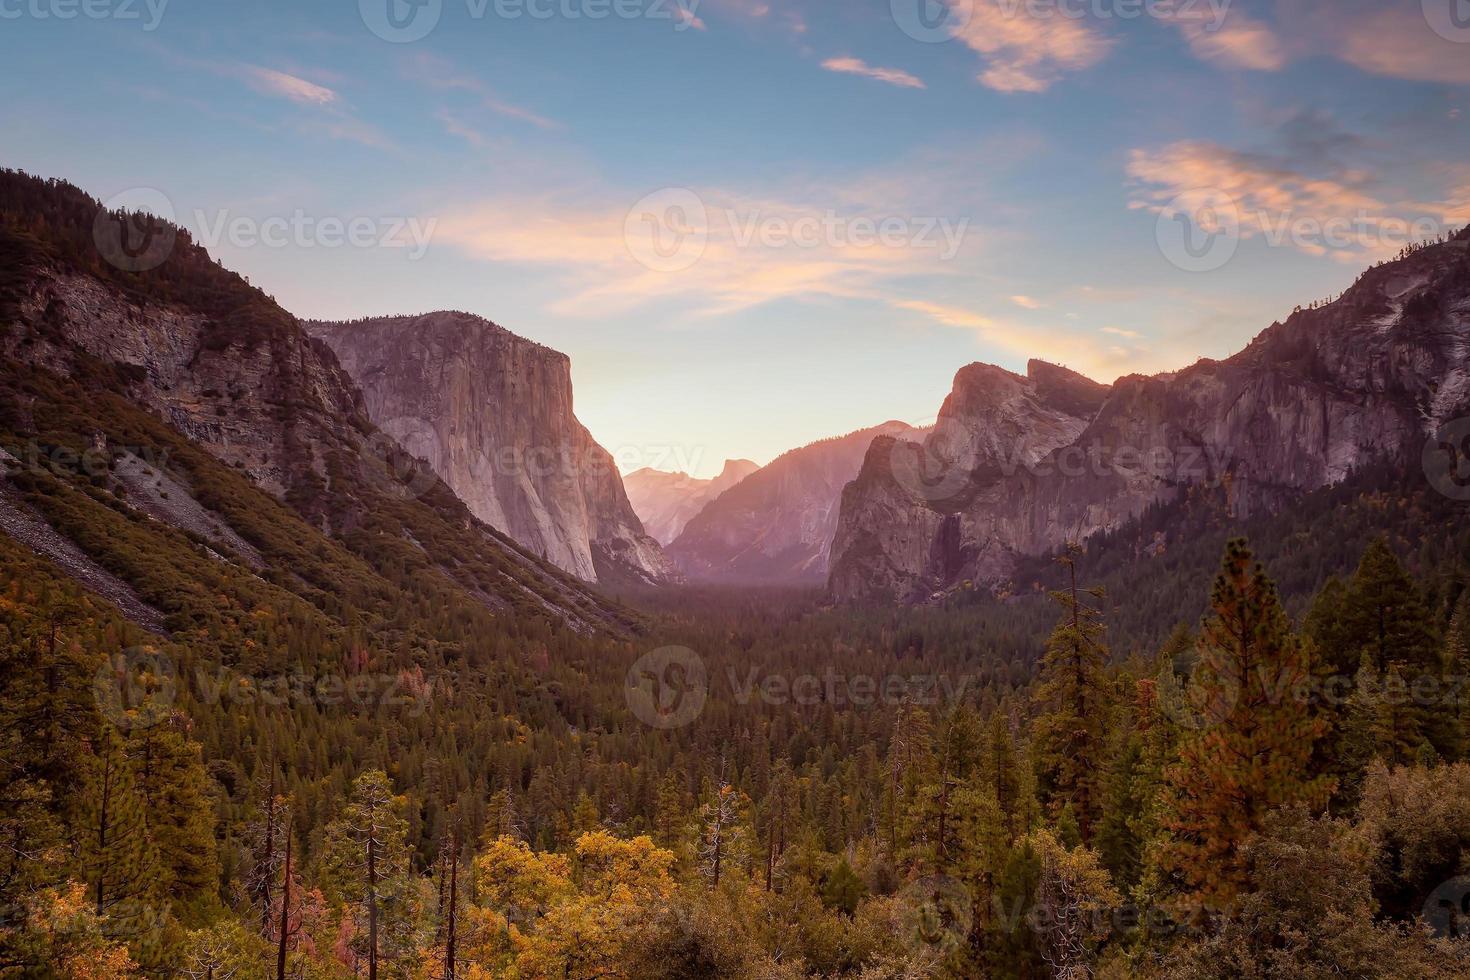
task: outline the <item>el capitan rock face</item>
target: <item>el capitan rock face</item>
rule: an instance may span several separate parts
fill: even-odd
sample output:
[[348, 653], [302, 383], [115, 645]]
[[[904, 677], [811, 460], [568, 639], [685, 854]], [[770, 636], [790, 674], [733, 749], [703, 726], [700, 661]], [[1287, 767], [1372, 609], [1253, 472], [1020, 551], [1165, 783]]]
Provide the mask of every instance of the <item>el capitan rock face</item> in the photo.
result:
[[1339, 300], [1272, 325], [1241, 352], [1223, 361], [1203, 360], [1175, 374], [1124, 377], [1107, 390], [1055, 366], [1032, 362], [1026, 380], [983, 364], [961, 369], [933, 433], [922, 443], [880, 438], [872, 444], [858, 478], [844, 489], [828, 587], [837, 599], [923, 599], [964, 581], [995, 582], [1005, 579], [1020, 554], [1039, 554], [1122, 524], [1154, 503], [1174, 501], [1191, 486], [1224, 483], [1237, 510], [1277, 507], [1288, 496], [1340, 482], [1356, 467], [1384, 457], [1417, 460], [1425, 441], [1440, 425], [1470, 411], [1470, 232], [1453, 241], [1431, 246], [1367, 272]]
[[419, 316], [377, 318], [347, 323], [311, 321], [305, 324], [312, 335], [325, 341], [362, 390], [369, 417], [413, 454], [425, 460], [479, 518], [552, 563], [588, 582], [657, 584], [677, 578], [677, 572], [631, 508], [612, 458], [574, 417], [569, 359], [563, 354], [520, 337], [480, 317], [458, 312], [438, 312]]
[[868, 445], [879, 435], [914, 436], [919, 431], [901, 422], [893, 421], [787, 452], [724, 492], [690, 520], [668, 552], [689, 578], [734, 583], [821, 583], [825, 580], [841, 489], [857, 473]]
[[665, 546], [671, 544], [682, 531], [687, 522], [715, 498], [761, 467], [749, 460], [726, 460], [720, 475], [710, 479], [700, 479], [683, 472], [670, 472], [646, 467], [625, 475], [623, 482], [629, 500], [648, 533]]

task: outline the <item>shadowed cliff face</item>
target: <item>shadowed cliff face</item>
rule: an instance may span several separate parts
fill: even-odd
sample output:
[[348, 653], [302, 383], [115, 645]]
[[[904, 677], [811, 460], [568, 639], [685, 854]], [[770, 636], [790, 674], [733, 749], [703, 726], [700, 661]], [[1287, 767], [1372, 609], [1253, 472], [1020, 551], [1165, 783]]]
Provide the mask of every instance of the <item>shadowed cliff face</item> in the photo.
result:
[[522, 338], [483, 319], [465, 313], [439, 312], [422, 316], [380, 318], [351, 323], [309, 322], [308, 331], [328, 344], [363, 391], [367, 411], [375, 423], [430, 466], [459, 495], [474, 514], [549, 561], [587, 581], [658, 583], [676, 577], [673, 567], [631, 509], [612, 458], [574, 417], [569, 359], [565, 355]]
[[1470, 239], [1463, 232], [1458, 240], [1427, 248], [1369, 271], [1338, 301], [1270, 326], [1243, 351], [1224, 361], [1205, 360], [1174, 374], [1122, 377], [1108, 390], [1064, 369], [1032, 361], [1025, 379], [985, 364], [962, 368], [933, 433], [922, 442], [875, 439], [857, 478], [843, 490], [829, 585], [837, 599], [923, 599], [968, 580], [990, 584], [1007, 578], [1019, 554], [1037, 554], [1122, 524], [1154, 503], [1172, 501], [1191, 486], [1224, 483], [1237, 512], [1276, 507], [1285, 497], [1339, 482], [1360, 465], [1385, 457], [1417, 460], [1429, 434], [1470, 410]]
[[878, 435], [918, 435], [919, 431], [895, 421], [790, 451], [728, 489], [691, 519], [668, 552], [690, 578], [737, 583], [821, 583], [826, 577], [831, 542], [837, 519], [837, 506], [842, 487], [857, 473], [868, 445]]

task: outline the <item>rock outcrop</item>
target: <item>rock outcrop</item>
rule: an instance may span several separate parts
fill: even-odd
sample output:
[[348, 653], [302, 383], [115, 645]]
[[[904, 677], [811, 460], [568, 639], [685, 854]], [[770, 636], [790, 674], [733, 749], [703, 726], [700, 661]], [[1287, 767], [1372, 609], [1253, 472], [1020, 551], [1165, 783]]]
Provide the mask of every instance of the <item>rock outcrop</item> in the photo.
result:
[[569, 359], [563, 354], [525, 339], [479, 317], [454, 311], [416, 316], [376, 318], [346, 323], [309, 321], [306, 328], [330, 347], [361, 389], [372, 422], [429, 465], [481, 519], [559, 567], [588, 582], [653, 584], [671, 581], [678, 574], [631, 507], [613, 459], [575, 418]]
[[645, 467], [624, 476], [623, 481], [630, 502], [649, 533], [664, 546], [671, 545], [689, 521], [712, 500], [761, 467], [749, 460], [726, 460], [720, 475], [710, 479], [695, 478], [684, 472], [672, 472]]
[[[181, 541], [271, 587], [300, 588], [311, 604], [334, 602], [338, 609], [402, 592], [396, 576], [413, 566], [425, 582], [416, 600], [472, 602], [498, 614], [557, 619], [581, 632], [625, 630], [628, 612], [475, 517], [445, 483], [371, 422], [358, 387], [330, 349], [260, 290], [221, 267], [179, 229], [158, 220], [106, 214], [99, 203], [70, 185], [6, 171], [0, 181], [0, 266], [0, 419], [14, 456], [46, 458], [54, 443], [91, 446], [86, 476], [92, 505], [110, 507], [147, 526], [161, 557], [178, 553]], [[123, 270], [127, 257], [97, 229], [132, 235], [150, 223], [143, 241], [165, 243], [155, 267], [136, 275]], [[28, 462], [8, 483], [14, 494], [41, 493], [34, 482], [55, 468]], [[88, 588], [98, 588], [78, 563], [61, 564]], [[123, 612], [151, 629], [157, 624], [122, 602]], [[53, 557], [61, 553], [36, 537], [32, 547]], [[103, 544], [96, 536], [73, 542], [84, 550]], [[79, 472], [75, 461], [60, 470], [69, 480]], [[333, 566], [330, 579], [312, 561]]]
[[1025, 380], [984, 364], [961, 369], [933, 433], [921, 443], [881, 438], [871, 445], [859, 476], [844, 491], [828, 585], [837, 599], [924, 599], [966, 580], [992, 583], [1005, 578], [1019, 554], [1038, 554], [1120, 525], [1155, 503], [1174, 501], [1192, 485], [1224, 484], [1237, 511], [1277, 507], [1286, 497], [1339, 482], [1355, 468], [1385, 458], [1417, 459], [1430, 433], [1470, 409], [1470, 235], [1470, 229], [1453, 241], [1429, 246], [1367, 272], [1340, 299], [1273, 324], [1240, 353], [1223, 361], [1203, 360], [1177, 373], [1124, 377], [1107, 390], [1060, 368], [1033, 362]]
[[825, 580], [842, 487], [857, 474], [867, 447], [878, 436], [914, 436], [919, 432], [903, 422], [893, 421], [789, 451], [724, 492], [690, 520], [668, 551], [688, 578], [744, 584], [798, 583], [820, 584]]

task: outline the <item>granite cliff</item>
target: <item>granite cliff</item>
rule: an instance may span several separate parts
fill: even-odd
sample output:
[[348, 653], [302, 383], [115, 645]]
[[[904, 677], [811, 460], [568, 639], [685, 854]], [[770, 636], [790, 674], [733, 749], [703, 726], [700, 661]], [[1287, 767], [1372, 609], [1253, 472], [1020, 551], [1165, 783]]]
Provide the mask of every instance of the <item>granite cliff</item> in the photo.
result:
[[557, 566], [589, 582], [655, 584], [678, 578], [674, 567], [644, 528], [629, 502], [613, 460], [574, 416], [570, 362], [566, 355], [530, 341], [475, 315], [438, 311], [427, 315], [377, 318], [346, 323], [310, 321], [306, 328], [328, 345], [362, 390], [367, 411], [373, 422], [432, 468], [479, 518]]
[[1355, 469], [1387, 458], [1417, 461], [1426, 441], [1441, 425], [1470, 411], [1470, 233], [1469, 229], [1453, 240], [1428, 246], [1369, 270], [1337, 301], [1295, 313], [1265, 330], [1245, 349], [1226, 360], [1204, 360], [1173, 374], [1125, 376], [1106, 389], [1061, 369], [1033, 362], [1025, 379], [984, 364], [961, 369], [933, 433], [921, 442], [888, 438], [873, 441], [857, 478], [844, 489], [828, 583], [835, 598], [925, 599], [967, 581], [1004, 581], [1019, 555], [1039, 554], [1120, 525], [1153, 504], [1174, 501], [1194, 485], [1224, 486], [1237, 513], [1279, 506], [1286, 497], [1341, 482]]

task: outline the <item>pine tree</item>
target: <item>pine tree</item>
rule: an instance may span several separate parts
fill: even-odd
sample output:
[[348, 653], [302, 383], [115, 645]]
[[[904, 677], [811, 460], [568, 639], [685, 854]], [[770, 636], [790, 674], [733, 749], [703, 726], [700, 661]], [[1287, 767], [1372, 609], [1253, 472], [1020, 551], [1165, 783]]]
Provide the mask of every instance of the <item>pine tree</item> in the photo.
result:
[[777, 762], [772, 775], [764, 810], [765, 833], [766, 839], [764, 885], [766, 891], [772, 891], [776, 866], [786, 851], [788, 830], [795, 803], [795, 778], [786, 760], [782, 759]]
[[219, 872], [214, 833], [214, 817], [199, 747], [174, 726], [181, 720], [176, 715], [169, 723], [143, 728], [130, 736], [127, 746], [136, 776], [136, 786], [148, 813], [167, 816], [150, 822], [150, 837], [156, 846], [167, 889], [175, 912], [186, 925], [198, 926], [213, 918]]
[[336, 894], [353, 909], [356, 926], [356, 945], [368, 966], [368, 980], [376, 980], [381, 962], [394, 960], [404, 952], [403, 941], [412, 924], [413, 912], [406, 875], [408, 870], [407, 821], [402, 817], [403, 800], [394, 796], [387, 775], [380, 770], [370, 770], [355, 779], [351, 797], [340, 818], [326, 829], [325, 870]]
[[1051, 637], [1042, 660], [1036, 699], [1048, 709], [1034, 723], [1035, 750], [1045, 793], [1055, 813], [1070, 805], [1084, 841], [1090, 840], [1098, 817], [1098, 781], [1104, 769], [1106, 706], [1103, 672], [1107, 657], [1100, 610], [1087, 600], [1101, 598], [1101, 590], [1079, 590], [1076, 577], [1080, 550], [1073, 544], [1058, 561], [1069, 574], [1069, 587], [1052, 595], [1063, 608], [1063, 615]]
[[1430, 625], [1430, 617], [1420, 592], [1384, 539], [1379, 537], [1368, 546], [1344, 597], [1342, 611], [1343, 627], [1348, 641], [1356, 644], [1350, 663], [1356, 668], [1359, 652], [1370, 651], [1377, 671], [1386, 672], [1395, 662], [1414, 675], [1438, 669], [1438, 658]]
[[162, 900], [158, 890], [160, 867], [157, 850], [150, 836], [145, 804], [136, 788], [135, 778], [122, 738], [112, 726], [104, 725], [83, 761], [80, 812], [73, 824], [82, 865], [89, 887], [95, 913], [113, 934], [140, 933], [150, 917], [158, 917]]
[[1195, 680], [1212, 709], [1201, 728], [1182, 738], [1178, 763], [1167, 770], [1164, 825], [1171, 835], [1161, 857], [1190, 892], [1208, 904], [1231, 902], [1245, 879], [1238, 846], [1262, 828], [1270, 809], [1294, 803], [1322, 806], [1333, 788], [1330, 777], [1309, 771], [1315, 745], [1327, 727], [1297, 690], [1312, 677], [1311, 647], [1292, 633], [1274, 586], [1242, 540], [1231, 540], [1211, 595], [1211, 614], [1203, 623]]

